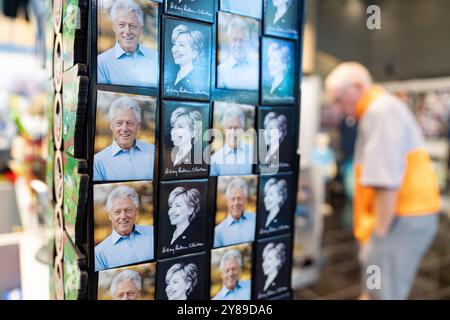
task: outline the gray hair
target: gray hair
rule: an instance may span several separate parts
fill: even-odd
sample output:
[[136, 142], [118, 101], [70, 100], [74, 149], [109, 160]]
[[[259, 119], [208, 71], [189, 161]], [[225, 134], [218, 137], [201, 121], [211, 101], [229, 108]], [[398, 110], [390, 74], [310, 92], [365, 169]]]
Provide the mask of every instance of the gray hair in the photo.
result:
[[142, 279], [140, 275], [137, 271], [127, 269], [119, 273], [115, 276], [114, 277], [111, 283], [110, 292], [111, 296], [114, 296], [115, 293], [119, 284], [123, 282], [132, 281], [138, 290], [141, 290], [142, 286]]
[[366, 67], [361, 64], [357, 62], [343, 62], [333, 69], [331, 73], [326, 77], [325, 82], [325, 87], [327, 90], [334, 89], [345, 89], [350, 85], [354, 83], [361, 83], [368, 87], [373, 86], [373, 80], [371, 75], [369, 71]]
[[170, 268], [169, 269], [166, 274], [165, 280], [167, 284], [170, 280], [170, 279], [176, 272], [180, 272], [182, 277], [183, 278], [185, 282], [190, 283], [190, 285], [186, 292], [186, 296], [189, 296], [192, 292], [194, 288], [198, 283], [198, 268], [194, 263], [184, 264], [180, 263], [176, 263]]
[[276, 53], [278, 52], [280, 54], [281, 60], [286, 66], [287, 67], [289, 66], [291, 59], [291, 51], [289, 47], [284, 45], [280, 45], [279, 43], [274, 42], [269, 45], [268, 51], [268, 55], [269, 59]]
[[131, 110], [134, 114], [139, 124], [140, 123], [141, 123], [142, 118], [141, 114], [142, 112], [140, 107], [137, 101], [131, 98], [126, 96], [122, 96], [122, 97], [115, 99], [112, 103], [108, 114], [110, 122], [111, 121], [112, 122], [115, 117], [117, 111], [120, 110]]
[[224, 265], [227, 260], [234, 259], [238, 263], [240, 268], [242, 268], [242, 256], [240, 252], [236, 249], [232, 249], [227, 251], [226, 252], [222, 257], [220, 261], [220, 270], [223, 271]]
[[108, 212], [110, 212], [111, 211], [113, 206], [112, 201], [117, 198], [124, 198], [129, 197], [137, 209], [139, 206], [139, 197], [137, 193], [133, 188], [126, 186], [119, 186], [114, 189], [114, 190], [110, 192], [107, 198], [106, 205]]
[[179, 25], [173, 29], [171, 39], [173, 43], [175, 42], [178, 37], [182, 34], [184, 34], [188, 35], [188, 37], [191, 47], [192, 45], [193, 50], [197, 52], [198, 54], [197, 58], [201, 56], [202, 55], [204, 46], [205, 38], [202, 33], [196, 30], [190, 30], [186, 25], [180, 24], [182, 25]]
[[262, 256], [264, 260], [270, 251], [274, 251], [275, 252], [275, 256], [278, 261], [277, 268], [277, 270], [280, 270], [286, 259], [286, 247], [284, 243], [279, 243], [275, 245], [276, 244], [272, 242], [268, 243], [263, 250]]
[[172, 206], [172, 204], [176, 197], [181, 196], [183, 196], [183, 199], [188, 207], [194, 210], [192, 212], [189, 216], [189, 221], [191, 222], [196, 216], [200, 210], [200, 192], [196, 189], [195, 188], [191, 189], [187, 189], [183, 187], [177, 187], [170, 193], [168, 201], [169, 206]]
[[224, 127], [229, 120], [230, 119], [238, 118], [241, 124], [242, 128], [244, 128], [245, 124], [245, 115], [241, 108], [235, 105], [233, 105], [229, 108], [225, 110], [222, 120]]
[[228, 37], [230, 37], [234, 34], [234, 30], [238, 29], [239, 30], [243, 31], [247, 34], [247, 38], [250, 38], [250, 29], [247, 22], [242, 18], [237, 16], [231, 19], [228, 24], [227, 29], [227, 33]]
[[118, 13], [118, 11], [122, 10], [125, 11], [132, 12], [136, 15], [141, 26], [145, 25], [144, 24], [144, 14], [142, 9], [139, 4], [132, 0], [115, 0], [112, 6], [111, 11], [111, 18], [113, 22], [117, 19]]
[[281, 203], [285, 202], [287, 198], [287, 192], [288, 192], [287, 188], [287, 184], [286, 180], [282, 179], [278, 180], [278, 181], [274, 178], [270, 178], [266, 183], [264, 187], [264, 193], [267, 193], [270, 188], [274, 186], [276, 187], [277, 192], [280, 196], [282, 200], [281, 199]]
[[182, 107], [180, 107], [175, 110], [171, 113], [170, 123], [172, 127], [175, 127], [175, 124], [178, 119], [185, 119], [187, 124], [188, 124], [191, 134], [194, 138], [196, 141], [201, 134], [200, 130], [200, 126], [202, 118], [202, 116], [200, 112], [195, 110], [194, 111], [190, 111], [186, 108]]
[[248, 192], [249, 194], [247, 183], [241, 178], [233, 178], [228, 184], [226, 190], [226, 195], [227, 199], [229, 197], [232, 190], [238, 188], [242, 190], [246, 197], [248, 197]]
[[265, 116], [264, 121], [264, 125], [265, 129], [266, 129], [269, 123], [269, 122], [273, 120], [277, 122], [277, 127], [279, 131], [279, 141], [283, 141], [287, 134], [287, 118], [285, 115], [281, 114], [278, 115], [274, 112], [270, 112]]

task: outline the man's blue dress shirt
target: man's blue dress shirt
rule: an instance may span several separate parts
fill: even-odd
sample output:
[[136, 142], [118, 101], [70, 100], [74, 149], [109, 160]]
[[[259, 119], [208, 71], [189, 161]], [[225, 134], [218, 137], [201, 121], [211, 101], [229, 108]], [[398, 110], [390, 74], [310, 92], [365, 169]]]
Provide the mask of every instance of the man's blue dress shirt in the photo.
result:
[[114, 140], [112, 144], [101, 151], [94, 155], [94, 181], [134, 180], [149, 180], [153, 179], [154, 160], [155, 148], [153, 144], [150, 144], [137, 140], [134, 146], [128, 150], [122, 150], [115, 140]]
[[153, 250], [154, 252], [153, 226], [138, 226], [136, 225], [133, 232], [128, 236], [122, 236], [114, 229], [108, 237], [95, 247], [95, 271], [99, 271], [112, 268], [149, 260], [153, 259], [154, 255]]
[[233, 175], [247, 175], [252, 173], [253, 156], [253, 146], [249, 144], [240, 143], [240, 145], [235, 149], [230, 148], [226, 142], [223, 147], [218, 150], [211, 156], [210, 171], [210, 176]]
[[118, 42], [116, 42], [115, 46], [100, 54], [97, 59], [97, 82], [100, 84], [111, 84], [133, 86], [157, 87], [158, 63], [157, 54], [154, 50], [138, 44], [137, 50], [133, 53], [128, 53], [124, 51]]
[[250, 280], [247, 280], [243, 281], [239, 281], [235, 288], [233, 290], [229, 290], [226, 286], [223, 286], [221, 290], [213, 297], [213, 300], [250, 300], [251, 296], [251, 282]]
[[214, 247], [220, 247], [235, 244], [253, 241], [255, 236], [256, 214], [252, 213], [245, 212], [238, 220], [234, 220], [230, 214], [218, 225], [215, 228]]

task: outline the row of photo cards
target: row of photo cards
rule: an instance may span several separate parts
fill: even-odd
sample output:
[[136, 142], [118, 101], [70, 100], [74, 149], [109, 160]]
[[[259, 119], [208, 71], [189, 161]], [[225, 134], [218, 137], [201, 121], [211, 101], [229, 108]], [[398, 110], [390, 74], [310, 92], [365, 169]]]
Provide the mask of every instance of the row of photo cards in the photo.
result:
[[200, 300], [208, 299], [219, 300], [282, 299], [290, 294], [291, 236], [286, 235], [265, 239], [257, 242], [255, 246], [249, 243], [245, 243], [211, 250], [210, 254], [202, 253], [192, 254], [156, 262], [137, 264], [125, 267], [99, 271], [97, 299], [102, 300]]
[[89, 208], [89, 269], [93, 274], [89, 296], [93, 299], [141, 299], [177, 300], [196, 299], [241, 300], [290, 299], [294, 210], [298, 163], [299, 98], [300, 32], [302, 0], [97, 0], [93, 15], [94, 23], [90, 63], [90, 115], [87, 154], [90, 178]]
[[[295, 165], [295, 150], [293, 146], [296, 140], [296, 112], [290, 107], [258, 107], [227, 102], [214, 102], [212, 107], [210, 103], [171, 101], [163, 101], [161, 105], [160, 155], [160, 179], [168, 180], [228, 175], [239, 175], [257, 173], [275, 173], [279, 171], [292, 171]], [[152, 180], [155, 173], [155, 121], [158, 108], [156, 98], [145, 96], [103, 91], [98, 91], [97, 98], [96, 128], [93, 181], [103, 182], [110, 181]]]
[[[293, 198], [294, 183], [292, 174], [281, 174], [272, 176], [226, 176], [217, 178], [216, 190], [210, 190], [212, 184], [205, 180], [186, 180], [174, 182], [161, 182], [158, 196], [159, 208], [156, 214], [153, 203], [153, 185], [151, 181], [128, 182], [108, 184], [94, 184], [94, 217], [95, 267], [96, 271], [117, 267], [149, 260], [156, 258], [161, 259], [203, 251], [210, 247], [218, 248], [292, 232]], [[216, 206], [208, 206], [212, 201]]]
[[[222, 1], [221, 7], [226, 11], [218, 11], [216, 25], [166, 16], [162, 17], [162, 47], [159, 47], [159, 24], [158, 3], [151, 1], [137, 0], [133, 2], [133, 13], [128, 17], [120, 15], [126, 2], [122, 1], [99, 0], [98, 13], [98, 33], [97, 80], [98, 84], [152, 88], [158, 88], [160, 73], [159, 63], [161, 54], [161, 82], [163, 98], [176, 98], [208, 101], [211, 96], [211, 89], [243, 91], [261, 95], [260, 103], [270, 105], [289, 105], [294, 103], [297, 85], [296, 72], [298, 62], [296, 58], [296, 42], [288, 38], [298, 38], [297, 27], [297, 1], [289, 0], [266, 1], [267, 14], [275, 16], [265, 18], [264, 37], [261, 30], [261, 1]], [[199, 1], [184, 0], [186, 1], [166, 1], [166, 13], [201, 20], [214, 11], [214, 1], [209, 0]], [[284, 7], [279, 11], [275, 10], [274, 3]], [[217, 39], [214, 36], [214, 31], [217, 25]], [[208, 21], [213, 22], [214, 14]]]

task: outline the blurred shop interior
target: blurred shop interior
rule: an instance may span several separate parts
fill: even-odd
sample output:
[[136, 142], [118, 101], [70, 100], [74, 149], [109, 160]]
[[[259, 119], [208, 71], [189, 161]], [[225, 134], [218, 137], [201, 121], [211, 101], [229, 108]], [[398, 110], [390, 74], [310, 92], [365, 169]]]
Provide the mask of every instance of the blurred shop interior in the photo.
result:
[[[300, 138], [301, 170], [297, 197], [294, 258], [292, 281], [295, 299], [356, 299], [360, 292], [360, 278], [358, 260], [358, 245], [352, 234], [353, 152], [357, 126], [356, 119], [343, 116], [326, 104], [323, 94], [323, 79], [341, 61], [356, 60], [367, 66], [374, 76], [376, 82], [405, 101], [414, 113], [426, 138], [426, 145], [438, 175], [442, 196], [439, 233], [419, 269], [410, 299], [450, 299], [450, 293], [450, 148], [450, 43], [448, 39], [450, 2], [446, 0], [376, 0], [309, 0], [304, 35]], [[45, 65], [45, 36], [43, 26], [44, 1], [35, 0], [0, 1], [0, 170], [0, 299], [49, 299], [48, 234], [46, 217], [47, 189], [45, 179], [48, 126], [46, 112], [46, 96], [50, 67]], [[367, 7], [376, 3], [381, 9], [381, 29], [370, 30], [366, 27]]]

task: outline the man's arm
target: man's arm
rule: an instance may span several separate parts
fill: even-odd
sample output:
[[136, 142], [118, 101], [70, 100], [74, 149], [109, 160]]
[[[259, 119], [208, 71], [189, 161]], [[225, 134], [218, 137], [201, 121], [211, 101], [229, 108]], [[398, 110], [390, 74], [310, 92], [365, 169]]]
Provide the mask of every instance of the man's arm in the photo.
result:
[[375, 208], [376, 218], [375, 235], [379, 238], [383, 238], [390, 232], [391, 228], [395, 215], [395, 211], [397, 199], [397, 189], [393, 189], [377, 188], [375, 191]]

